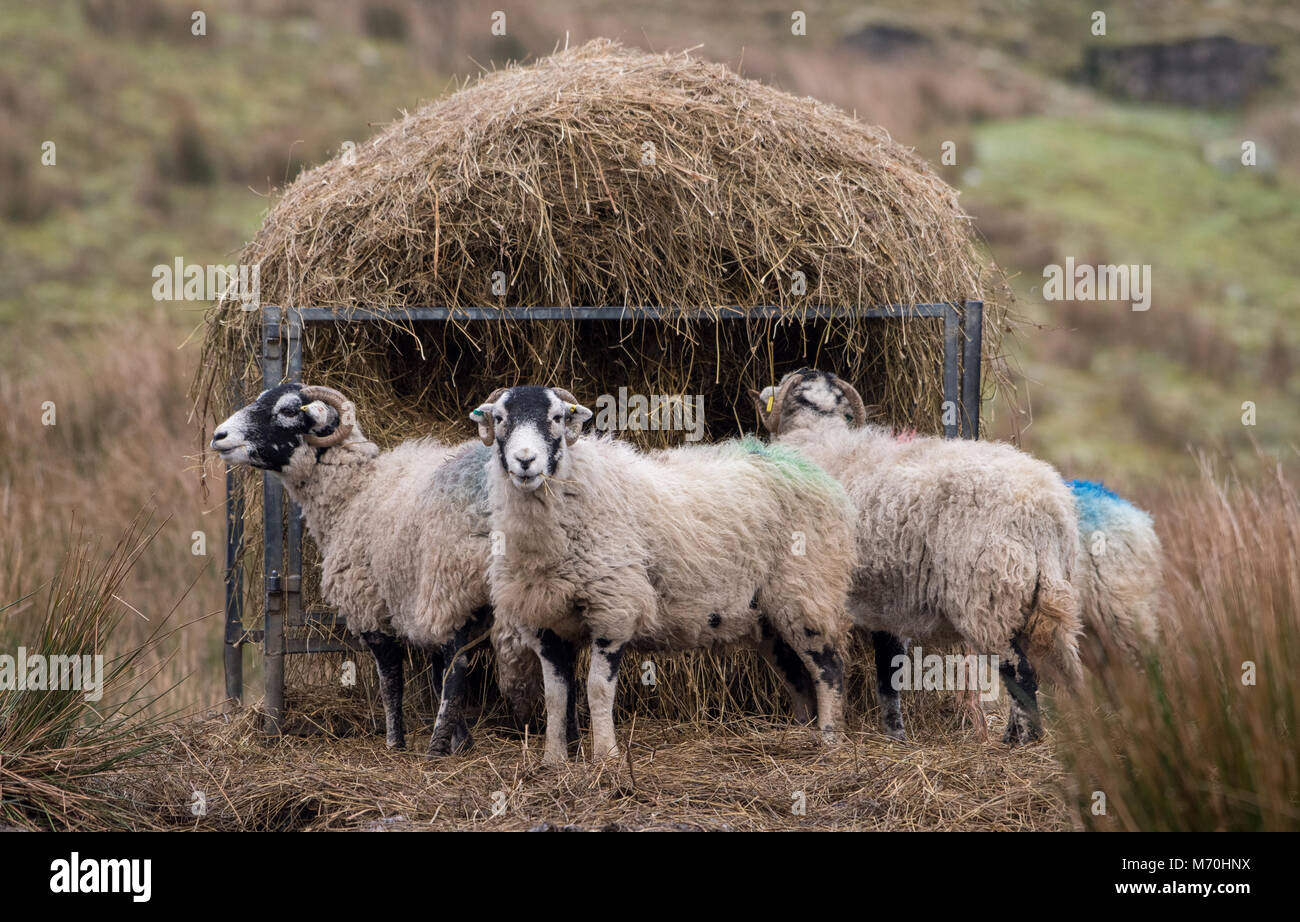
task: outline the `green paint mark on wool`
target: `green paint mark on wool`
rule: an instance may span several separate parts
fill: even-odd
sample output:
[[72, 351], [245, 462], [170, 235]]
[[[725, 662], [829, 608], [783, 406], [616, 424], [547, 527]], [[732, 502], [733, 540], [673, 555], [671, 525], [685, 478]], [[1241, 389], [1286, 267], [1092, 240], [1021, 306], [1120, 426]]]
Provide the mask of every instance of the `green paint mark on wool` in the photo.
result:
[[733, 444], [750, 454], [759, 456], [771, 462], [774, 468], [789, 479], [801, 485], [842, 494], [842, 486], [814, 462], [796, 449], [783, 445], [763, 442], [753, 436], [744, 436]]

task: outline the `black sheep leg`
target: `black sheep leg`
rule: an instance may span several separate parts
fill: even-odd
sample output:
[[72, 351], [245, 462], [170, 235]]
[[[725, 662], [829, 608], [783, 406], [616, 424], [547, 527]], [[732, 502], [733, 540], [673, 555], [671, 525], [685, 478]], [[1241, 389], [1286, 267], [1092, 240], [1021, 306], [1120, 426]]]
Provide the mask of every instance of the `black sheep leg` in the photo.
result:
[[905, 655], [904, 643], [892, 633], [874, 630], [871, 634], [873, 644], [876, 675], [876, 687], [883, 732], [893, 739], [902, 740], [906, 739], [902, 715], [899, 691], [894, 687], [893, 680], [896, 669], [894, 662], [896, 657]]
[[403, 661], [404, 653], [401, 643], [394, 636], [380, 632], [363, 632], [361, 636], [375, 657], [380, 683], [380, 690], [385, 712], [387, 747], [393, 749], [405, 749], [402, 709], [403, 699]]
[[1037, 702], [1037, 680], [1035, 671], [1024, 654], [1021, 636], [1017, 635], [1011, 640], [1011, 654], [1000, 663], [999, 670], [1004, 685], [1010, 696], [1007, 728], [1003, 738], [1003, 742], [1013, 745], [1037, 741], [1042, 735], [1041, 717]]
[[440, 685], [440, 705], [428, 752], [430, 758], [466, 751], [473, 743], [464, 715], [470, 658], [464, 648], [490, 628], [492, 621], [492, 608], [486, 607], [475, 611], [465, 623], [456, 630], [451, 640], [442, 646], [441, 657], [443, 669], [436, 684]]

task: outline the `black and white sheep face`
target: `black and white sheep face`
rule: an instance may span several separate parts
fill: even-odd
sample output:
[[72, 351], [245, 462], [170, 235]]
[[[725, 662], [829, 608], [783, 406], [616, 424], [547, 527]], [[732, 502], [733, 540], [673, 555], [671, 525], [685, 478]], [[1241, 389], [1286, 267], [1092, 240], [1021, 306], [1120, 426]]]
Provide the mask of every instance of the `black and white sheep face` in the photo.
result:
[[285, 469], [295, 451], [304, 446], [306, 435], [325, 436], [334, 431], [340, 421], [336, 409], [321, 401], [302, 401], [300, 384], [288, 383], [263, 391], [256, 400], [238, 411], [217, 426], [210, 444], [226, 464], [234, 465], [245, 464], [258, 469], [279, 472]]
[[779, 385], [766, 387], [760, 392], [750, 392], [759, 410], [760, 416], [769, 430], [785, 432], [803, 425], [824, 425], [829, 421], [843, 421], [849, 428], [864, 423], [866, 414], [860, 397], [852, 387], [833, 373], [807, 368], [801, 368], [784, 376]]
[[525, 491], [535, 490], [548, 478], [562, 472], [567, 456], [567, 447], [580, 435], [583, 424], [594, 415], [591, 410], [559, 395], [551, 388], [530, 385], [511, 388], [494, 394], [495, 400], [483, 404], [471, 413], [471, 419], [477, 423], [481, 440], [488, 445], [496, 444], [499, 463], [515, 487]]

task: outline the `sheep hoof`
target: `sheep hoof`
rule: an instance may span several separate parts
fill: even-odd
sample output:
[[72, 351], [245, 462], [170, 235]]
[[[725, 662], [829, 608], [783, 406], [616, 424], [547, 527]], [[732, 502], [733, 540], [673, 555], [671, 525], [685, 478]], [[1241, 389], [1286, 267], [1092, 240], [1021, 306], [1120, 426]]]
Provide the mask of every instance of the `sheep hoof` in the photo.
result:
[[541, 762], [543, 767], [553, 769], [561, 769], [567, 766], [568, 759], [564, 754], [548, 753], [543, 754]]
[[472, 748], [473, 738], [467, 731], [462, 734], [451, 736], [436, 737], [431, 741], [427, 755], [428, 759], [439, 758], [456, 754], [462, 754]]
[[901, 742], [906, 742], [907, 738], [905, 731], [902, 727], [884, 727], [883, 734], [889, 739]]
[[388, 749], [398, 751], [405, 750], [406, 747], [404, 738], [395, 738], [389, 737], [386, 741], [386, 745]]
[[1002, 738], [1002, 742], [1010, 746], [1026, 745], [1039, 741], [1042, 736], [1042, 729], [1031, 724], [1023, 724], [1019, 721], [1013, 720], [1008, 723], [1007, 728]]

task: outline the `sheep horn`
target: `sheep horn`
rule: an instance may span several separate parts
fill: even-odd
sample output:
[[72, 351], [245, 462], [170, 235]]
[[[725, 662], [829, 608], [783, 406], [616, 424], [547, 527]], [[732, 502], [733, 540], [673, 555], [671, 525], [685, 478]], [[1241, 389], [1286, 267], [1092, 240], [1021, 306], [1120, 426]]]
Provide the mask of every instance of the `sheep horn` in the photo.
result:
[[309, 401], [319, 400], [334, 408], [339, 416], [339, 422], [335, 430], [327, 436], [316, 436], [310, 433], [304, 437], [307, 444], [316, 448], [329, 448], [339, 445], [351, 435], [355, 426], [355, 407], [342, 393], [331, 388], [320, 386], [305, 386], [300, 389], [299, 395]]
[[861, 396], [853, 386], [835, 374], [833, 379], [849, 402], [853, 412], [853, 427], [859, 427], [864, 426], [868, 418], [867, 409]]
[[766, 413], [763, 417], [763, 422], [773, 436], [778, 436], [781, 422], [783, 404], [791, 388], [798, 382], [802, 380], [802, 376], [795, 372], [790, 372], [783, 377], [771, 402], [771, 411]]
[[580, 403], [573, 394], [563, 388], [553, 387], [550, 389], [565, 403], [571, 406]]

